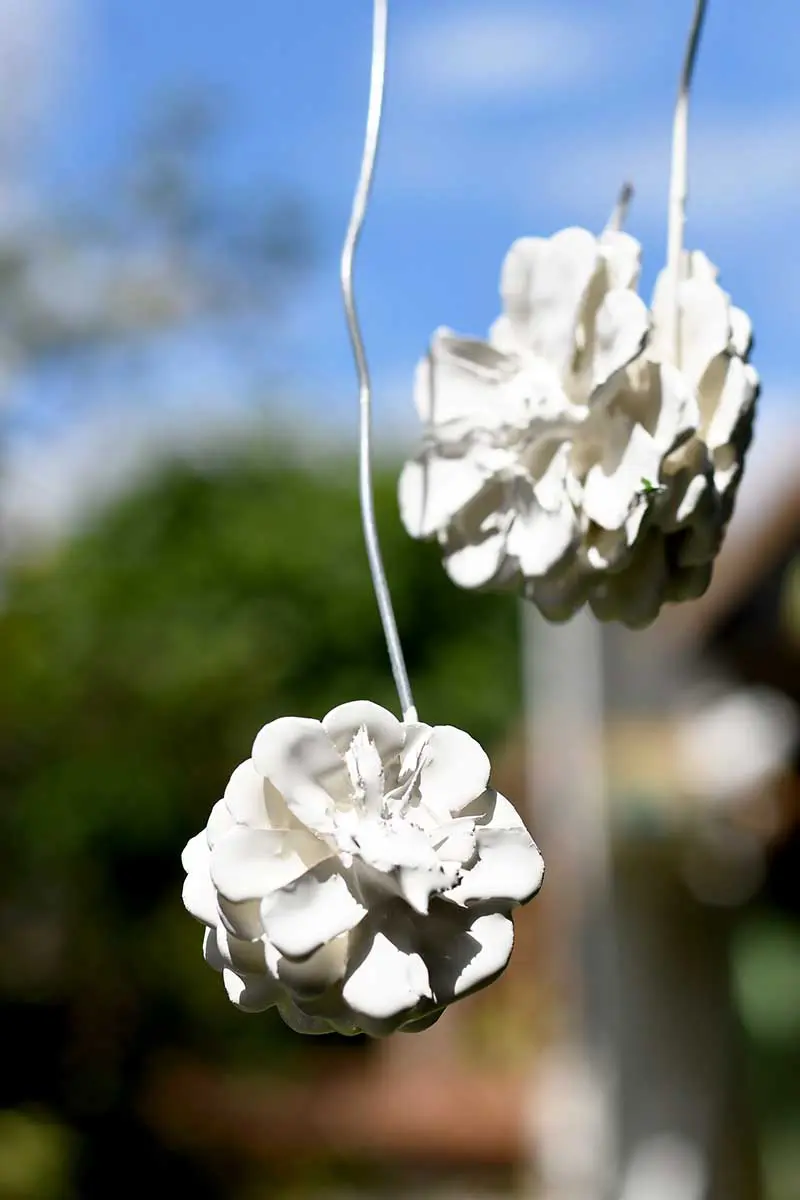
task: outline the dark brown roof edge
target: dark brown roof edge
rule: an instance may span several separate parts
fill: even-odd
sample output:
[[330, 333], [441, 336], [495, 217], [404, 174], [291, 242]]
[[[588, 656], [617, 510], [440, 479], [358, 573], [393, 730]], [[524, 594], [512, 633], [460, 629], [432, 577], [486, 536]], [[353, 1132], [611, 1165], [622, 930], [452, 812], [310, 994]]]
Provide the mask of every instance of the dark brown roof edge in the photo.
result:
[[771, 504], [766, 503], [757, 518], [752, 513], [744, 524], [737, 526], [735, 516], [716, 564], [712, 583], [705, 595], [696, 601], [667, 609], [658, 624], [663, 632], [680, 643], [693, 643], [708, 637], [715, 626], [725, 619], [756, 585], [758, 580], [780, 561], [781, 556], [800, 541], [800, 480], [794, 480], [785, 485]]

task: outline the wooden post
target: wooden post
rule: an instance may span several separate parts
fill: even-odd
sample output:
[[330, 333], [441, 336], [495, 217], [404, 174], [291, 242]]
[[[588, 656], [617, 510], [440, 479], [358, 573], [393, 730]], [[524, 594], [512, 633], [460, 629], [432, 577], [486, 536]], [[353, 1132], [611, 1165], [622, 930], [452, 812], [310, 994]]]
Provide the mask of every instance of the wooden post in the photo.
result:
[[530, 604], [522, 605], [522, 634], [529, 819], [548, 866], [542, 899], [549, 917], [548, 939], [557, 956], [557, 983], [564, 1016], [557, 1040], [544, 1062], [537, 1058], [528, 1114], [530, 1178], [525, 1193], [544, 1200], [614, 1200], [616, 1147], [615, 1110], [615, 1030], [614, 944], [610, 880], [611, 847], [605, 783], [602, 631], [592, 616], [583, 611], [564, 626], [548, 625]]

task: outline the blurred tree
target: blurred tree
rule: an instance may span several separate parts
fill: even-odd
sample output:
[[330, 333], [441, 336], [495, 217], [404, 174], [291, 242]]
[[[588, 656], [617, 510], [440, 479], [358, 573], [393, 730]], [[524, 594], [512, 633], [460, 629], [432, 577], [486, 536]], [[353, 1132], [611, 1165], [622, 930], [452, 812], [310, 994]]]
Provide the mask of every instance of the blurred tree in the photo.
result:
[[[286, 446], [263, 449], [218, 460], [210, 470], [177, 465], [119, 503], [44, 561], [10, 568], [0, 629], [0, 914], [4, 951], [0, 959], [0, 1002], [29, 1046], [16, 1071], [3, 1072], [0, 1099], [7, 1105], [35, 1101], [55, 1107], [69, 1124], [91, 1135], [80, 1195], [108, 1197], [121, 1154], [130, 1160], [130, 1187], [143, 1185], [159, 1149], [137, 1144], [136, 1093], [142, 1070], [166, 1046], [228, 1063], [241, 1059], [276, 1071], [310, 1048], [269, 1014], [254, 1019], [235, 1012], [200, 954], [201, 933], [180, 907], [180, 849], [199, 827], [261, 725], [279, 714], [322, 715], [333, 704], [358, 696], [396, 706], [361, 540], [353, 463], [338, 461], [302, 465]], [[407, 540], [396, 514], [393, 473], [379, 480], [378, 509], [399, 617], [419, 709], [426, 720], [460, 724], [489, 745], [503, 736], [517, 708], [515, 607], [500, 597], [475, 597], [452, 588], [434, 553]], [[335, 1052], [314, 1040], [314, 1054]]]
[[[312, 1046], [288, 1032], [273, 1014], [251, 1019], [235, 1011], [200, 956], [201, 932], [181, 908], [180, 849], [198, 828], [261, 725], [280, 713], [320, 714], [346, 698], [364, 696], [395, 706], [391, 681], [361, 540], [353, 463], [335, 460], [310, 464], [267, 440], [257, 453], [232, 454], [206, 470], [176, 464], [39, 560], [6, 562], [0, 627], [0, 1013], [14, 1034], [0, 1073], [0, 1100], [12, 1138], [22, 1128], [55, 1149], [37, 1176], [27, 1170], [45, 1151], [18, 1155], [19, 1196], [64, 1197], [69, 1191], [58, 1164], [75, 1162], [71, 1193], [90, 1199], [138, 1195], [146, 1187], [210, 1197], [231, 1192], [155, 1142], [136, 1108], [148, 1067], [166, 1050], [231, 1064], [240, 1061], [274, 1071], [293, 1069]], [[262, 186], [242, 194], [222, 184], [214, 158], [220, 127], [217, 108], [191, 95], [163, 107], [101, 196], [82, 205], [32, 205], [0, 230], [0, 372], [12, 401], [5, 418], [11, 426], [84, 403], [99, 370], [133, 395], [148, 355], [159, 372], [164, 345], [182, 338], [249, 339], [236, 362], [258, 368], [296, 281], [308, 264], [310, 241], [302, 207]], [[397, 607], [421, 711], [427, 720], [459, 723], [488, 744], [502, 735], [516, 706], [515, 611], [502, 600], [461, 595], [443, 577], [435, 552], [410, 544], [396, 518], [394, 475], [380, 479], [378, 504]], [[346, 1052], [334, 1039], [312, 1043], [315, 1056]]]
[[[186, 1022], [184, 987], [197, 988], [197, 944], [178, 915], [174, 853], [189, 824], [184, 791], [209, 759], [197, 729], [198, 758], [183, 779], [192, 718], [181, 702], [177, 736], [185, 748], [168, 766], [172, 704], [214, 665], [191, 665], [194, 622], [210, 615], [206, 599], [191, 592], [194, 568], [177, 569], [174, 591], [158, 565], [150, 576], [142, 537], [181, 539], [180, 513], [159, 533], [157, 514], [141, 499], [142, 527], [131, 512], [131, 542], [118, 587], [132, 583], [144, 607], [135, 615], [103, 581], [114, 550], [113, 522], [100, 537], [102, 562], [94, 560], [91, 537], [72, 548], [87, 565], [76, 594], [65, 575], [73, 550], [58, 553], [51, 564], [28, 572], [5, 561], [2, 621], [18, 657], [3, 686], [3, 710], [16, 713], [4, 742], [0, 773], [8, 785], [0, 822], [7, 835], [0, 853], [5, 878], [0, 887], [0, 1010], [15, 1034], [0, 1073], [0, 1106], [10, 1114], [7, 1128], [51, 1131], [54, 1114], [79, 1133], [77, 1195], [121, 1196], [153, 1181], [213, 1194], [186, 1164], [175, 1164], [140, 1125], [132, 1101], [148, 1048], [179, 1037], [228, 1056], [241, 1030], [206, 979], [197, 990], [200, 1018]], [[226, 183], [215, 161], [223, 130], [216, 107], [196, 92], [158, 105], [137, 146], [121, 155], [121, 169], [79, 198], [19, 190], [20, 203], [0, 220], [0, 386], [3, 433], [49, 421], [63, 407], [68, 415], [97, 395], [98, 375], [135, 402], [145, 369], [158, 376], [171, 344], [211, 336], [219, 348], [257, 323], [261, 350], [309, 260], [310, 237], [303, 207], [256, 180], [243, 192]], [[149, 749], [138, 744], [151, 690], [161, 698], [150, 714], [168, 775], [148, 761]], [[31, 1194], [66, 1197], [66, 1185], [49, 1170], [29, 1179]], [[66, 713], [85, 705], [75, 751], [63, 756]], [[236, 634], [223, 626], [221, 659], [233, 672]], [[177, 602], [182, 590], [188, 607], [149, 621], [145, 609]], [[30, 733], [33, 708], [42, 740], [14, 742], [23, 727]], [[165, 508], [181, 504], [186, 487], [165, 488]], [[216, 703], [200, 688], [198, 713], [209, 719]], [[19, 1156], [19, 1196], [27, 1195], [23, 1169], [39, 1152]], [[118, 677], [124, 660], [140, 679], [131, 689]], [[186, 978], [165, 968], [175, 952], [185, 964]], [[236, 357], [243, 370], [261, 363], [252, 354]], [[32, 790], [23, 797], [12, 780], [26, 777]], [[47, 626], [58, 630], [59, 645], [47, 648]], [[131, 1161], [124, 1179], [118, 1177], [121, 1152]], [[205, 797], [192, 821], [201, 823]]]
[[[48, 385], [58, 373], [81, 371], [80, 386], [68, 387], [71, 407], [86, 399], [86, 376], [110, 365], [117, 383], [121, 353], [130, 385], [132, 366], [143, 367], [143, 351], [180, 336], [213, 334], [216, 344], [258, 331], [258, 342], [250, 336], [250, 351], [264, 347], [265, 316], [275, 321], [311, 259], [311, 234], [305, 206], [261, 180], [244, 190], [222, 182], [217, 160], [224, 127], [217, 105], [200, 90], [169, 97], [155, 107], [136, 144], [123, 157], [123, 166], [103, 180], [99, 189], [77, 199], [30, 200], [0, 221], [0, 384], [8, 399], [13, 383], [27, 372]], [[27, 414], [12, 402], [6, 418], [23, 423]]]

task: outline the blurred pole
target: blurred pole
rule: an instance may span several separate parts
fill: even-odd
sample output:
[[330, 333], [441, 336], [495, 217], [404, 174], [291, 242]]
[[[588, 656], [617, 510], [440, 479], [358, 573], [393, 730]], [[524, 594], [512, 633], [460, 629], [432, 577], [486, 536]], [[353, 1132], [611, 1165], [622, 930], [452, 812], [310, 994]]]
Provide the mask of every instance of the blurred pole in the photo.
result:
[[522, 602], [521, 628], [529, 816], [548, 867], [542, 897], [549, 949], [555, 960], [557, 998], [561, 1008], [558, 1035], [544, 1062], [537, 1058], [530, 1093], [527, 1126], [529, 1141], [527, 1195], [542, 1200], [614, 1200], [617, 1148], [615, 1105], [615, 980], [611, 879], [610, 819], [606, 800], [602, 630], [591, 615], [583, 611], [564, 626], [548, 625], [531, 603]]

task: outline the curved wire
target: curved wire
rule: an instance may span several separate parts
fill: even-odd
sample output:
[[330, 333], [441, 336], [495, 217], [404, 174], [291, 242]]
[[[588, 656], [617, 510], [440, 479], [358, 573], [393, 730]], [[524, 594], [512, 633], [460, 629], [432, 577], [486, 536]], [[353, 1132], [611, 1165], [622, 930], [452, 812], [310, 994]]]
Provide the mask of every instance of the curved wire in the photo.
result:
[[682, 277], [686, 204], [688, 192], [688, 120], [690, 91], [708, 0], [696, 0], [695, 8], [680, 78], [673, 127], [669, 204], [667, 248], [667, 268], [673, 291], [673, 341], [677, 361], [679, 350], [678, 288]]
[[358, 377], [360, 418], [359, 455], [359, 495], [364, 538], [372, 582], [399, 700], [404, 719], [416, 721], [416, 713], [381, 553], [375, 517], [372, 472], [371, 406], [372, 392], [370, 376], [354, 297], [353, 262], [366, 214], [379, 142], [385, 85], [388, 17], [388, 0], [374, 0], [372, 53], [368, 109], [363, 156], [350, 219], [341, 255], [341, 286], [346, 319]]

